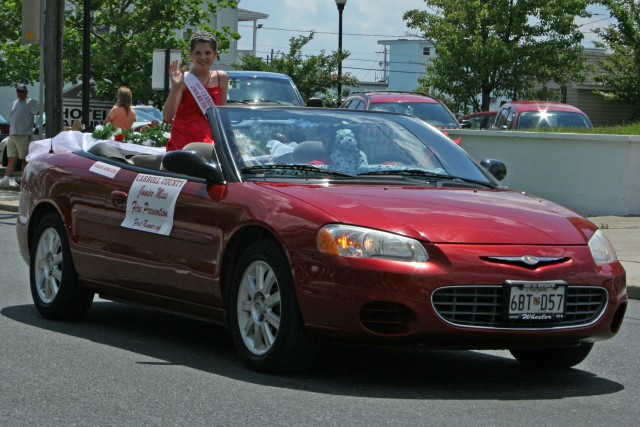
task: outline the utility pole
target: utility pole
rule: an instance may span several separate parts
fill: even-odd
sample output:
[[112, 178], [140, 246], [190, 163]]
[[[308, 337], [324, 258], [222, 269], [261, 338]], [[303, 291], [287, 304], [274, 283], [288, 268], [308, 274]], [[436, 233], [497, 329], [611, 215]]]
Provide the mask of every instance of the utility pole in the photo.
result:
[[45, 104], [44, 102], [46, 117], [46, 136], [50, 138], [60, 133], [63, 129], [62, 93], [63, 94], [62, 54], [64, 19], [64, 2], [57, 0], [45, 0], [44, 23], [44, 34], [48, 35], [44, 39], [43, 45], [44, 49], [44, 56]]
[[90, 93], [91, 89], [90, 78], [90, 0], [84, 0], [83, 9], [83, 66], [82, 89], [82, 122], [87, 131], [92, 131], [90, 125]]

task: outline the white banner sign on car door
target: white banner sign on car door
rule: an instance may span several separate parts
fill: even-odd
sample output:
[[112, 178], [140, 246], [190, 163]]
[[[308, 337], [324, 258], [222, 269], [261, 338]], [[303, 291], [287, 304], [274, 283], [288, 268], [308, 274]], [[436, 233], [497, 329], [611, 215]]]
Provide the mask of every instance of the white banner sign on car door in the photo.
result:
[[132, 185], [128, 195], [126, 217], [120, 226], [152, 233], [167, 235], [171, 232], [176, 201], [180, 192], [188, 180], [144, 174], [138, 174]]

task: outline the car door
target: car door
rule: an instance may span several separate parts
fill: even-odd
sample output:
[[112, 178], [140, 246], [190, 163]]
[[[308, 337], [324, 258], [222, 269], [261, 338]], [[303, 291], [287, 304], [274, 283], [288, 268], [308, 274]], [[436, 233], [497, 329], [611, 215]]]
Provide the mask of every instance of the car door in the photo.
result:
[[119, 286], [142, 292], [209, 305], [219, 305], [221, 294], [214, 289], [214, 279], [218, 268], [217, 261], [220, 248], [221, 234], [217, 229], [220, 200], [224, 188], [220, 186], [208, 186], [203, 180], [174, 178], [151, 170], [145, 171], [124, 170], [116, 175], [105, 205], [105, 225], [110, 257]]

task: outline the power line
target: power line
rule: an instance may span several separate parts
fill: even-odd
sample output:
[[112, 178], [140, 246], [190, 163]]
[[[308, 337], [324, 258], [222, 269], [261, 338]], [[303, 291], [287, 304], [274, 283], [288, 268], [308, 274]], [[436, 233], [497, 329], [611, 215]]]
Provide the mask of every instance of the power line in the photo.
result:
[[[306, 33], [322, 34], [331, 35], [338, 35], [338, 32], [332, 32], [311, 30], [307, 30], [289, 29], [270, 27], [262, 26], [259, 30], [265, 30], [265, 29], [281, 31], [289, 32]], [[343, 32], [343, 35], [355, 36], [370, 37], [385, 37], [390, 38], [407, 37], [407, 35], [391, 35], [373, 34], [351, 33], [347, 33]], [[253, 28], [253, 26], [245, 25], [237, 25], [240, 27]]]

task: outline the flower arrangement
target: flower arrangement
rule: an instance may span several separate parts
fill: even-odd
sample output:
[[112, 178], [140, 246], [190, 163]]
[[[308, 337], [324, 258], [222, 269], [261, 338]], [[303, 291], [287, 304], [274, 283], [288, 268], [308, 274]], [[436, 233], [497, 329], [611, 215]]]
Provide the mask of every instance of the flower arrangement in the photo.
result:
[[96, 126], [92, 134], [92, 138], [100, 140], [106, 140], [111, 139], [119, 142], [130, 143], [148, 146], [161, 147], [166, 146], [167, 142], [170, 137], [171, 123], [153, 121], [149, 126], [145, 126], [139, 133], [130, 129], [126, 130], [122, 130], [110, 124], [100, 125]]

